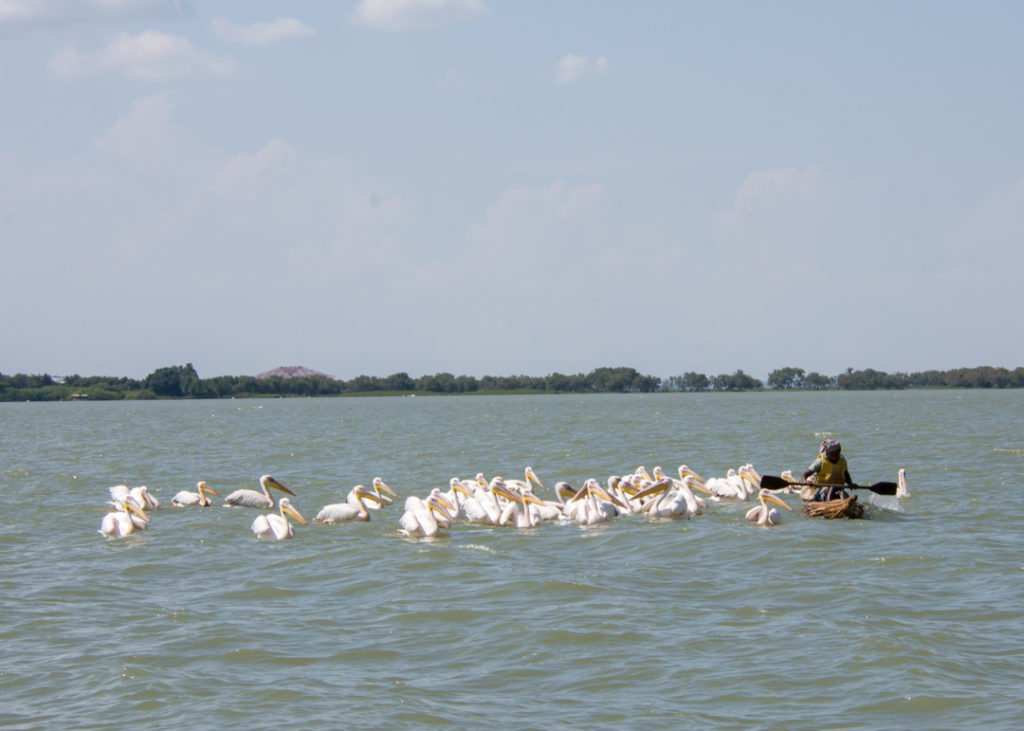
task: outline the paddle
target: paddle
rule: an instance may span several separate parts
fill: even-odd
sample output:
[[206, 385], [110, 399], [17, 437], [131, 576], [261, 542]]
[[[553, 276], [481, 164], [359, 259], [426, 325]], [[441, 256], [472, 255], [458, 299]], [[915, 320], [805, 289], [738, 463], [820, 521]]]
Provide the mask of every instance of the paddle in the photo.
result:
[[[779, 490], [791, 485], [802, 486], [823, 487], [815, 483], [803, 482], [790, 482], [783, 478], [770, 475], [763, 475], [760, 484], [761, 487], [769, 490]], [[894, 482], [879, 482], [872, 485], [842, 485], [847, 489], [866, 489], [881, 495], [896, 495], [898, 485]]]

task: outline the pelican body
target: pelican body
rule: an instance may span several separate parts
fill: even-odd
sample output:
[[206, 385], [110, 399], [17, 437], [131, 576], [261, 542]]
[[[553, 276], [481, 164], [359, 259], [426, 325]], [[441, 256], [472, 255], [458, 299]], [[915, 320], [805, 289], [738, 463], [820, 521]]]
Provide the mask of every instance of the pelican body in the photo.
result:
[[758, 493], [759, 505], [749, 510], [746, 514], [746, 520], [757, 524], [757, 525], [766, 527], [779, 523], [779, 514], [777, 509], [773, 508], [769, 509], [766, 502], [771, 502], [784, 508], [784, 509], [792, 511], [792, 508], [768, 490], [761, 488]]
[[224, 503], [225, 507], [249, 507], [263, 509], [273, 509], [274, 501], [269, 491], [270, 486], [293, 496], [296, 494], [270, 475], [263, 475], [259, 481], [263, 493], [247, 489], [237, 490], [226, 496]]
[[368, 500], [377, 503], [376, 508], [385, 501], [377, 493], [368, 491], [363, 485], [357, 485], [348, 493], [346, 502], [324, 505], [314, 519], [322, 523], [337, 523], [355, 521], [370, 521], [369, 506], [363, 501]]
[[438, 491], [423, 499], [413, 496], [407, 498], [405, 504], [405, 511], [400, 519], [401, 534], [412, 537], [434, 537], [440, 532], [441, 528], [451, 525], [455, 518], [455, 507]]
[[140, 508], [132, 500], [127, 500], [121, 503], [119, 509], [106, 514], [102, 520], [98, 532], [107, 537], [123, 537], [131, 534], [138, 528], [143, 528], [151, 521]]
[[291, 517], [304, 525], [308, 524], [307, 520], [292, 506], [287, 498], [281, 498], [279, 502], [279, 512], [257, 516], [251, 526], [253, 534], [259, 539], [283, 540], [292, 538], [294, 534], [293, 528], [287, 517]]
[[191, 506], [208, 507], [213, 504], [208, 495], [220, 496], [220, 493], [209, 487], [205, 480], [197, 482], [197, 492], [181, 491], [175, 494], [170, 503], [175, 507], [184, 507]]
[[147, 486], [138, 486], [130, 489], [125, 485], [119, 485], [108, 488], [109, 493], [113, 502], [119, 505], [129, 500], [135, 503], [136, 506], [143, 510], [151, 510], [159, 507], [159, 502], [150, 492]]

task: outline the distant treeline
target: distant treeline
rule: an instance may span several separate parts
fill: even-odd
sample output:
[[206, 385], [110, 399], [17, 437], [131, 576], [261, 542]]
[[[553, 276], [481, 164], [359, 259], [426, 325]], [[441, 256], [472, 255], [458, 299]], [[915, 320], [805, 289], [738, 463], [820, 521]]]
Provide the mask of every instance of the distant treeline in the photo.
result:
[[100, 376], [0, 375], [0, 401], [101, 400], [171, 398], [217, 398], [283, 396], [331, 396], [361, 394], [446, 394], [514, 392], [525, 393], [590, 393], [739, 391], [760, 390], [859, 390], [925, 388], [1024, 388], [1024, 366], [1013, 369], [985, 366], [942, 371], [889, 374], [871, 369], [847, 371], [832, 377], [791, 367], [771, 371], [765, 383], [742, 372], [710, 376], [692, 371], [665, 379], [641, 374], [631, 367], [603, 367], [586, 374], [570, 375], [555, 373], [543, 377], [521, 376], [469, 376], [438, 373], [414, 379], [404, 372], [382, 377], [360, 375], [348, 381], [322, 376], [281, 377], [223, 376], [201, 379], [192, 365], [161, 367], [141, 380]]

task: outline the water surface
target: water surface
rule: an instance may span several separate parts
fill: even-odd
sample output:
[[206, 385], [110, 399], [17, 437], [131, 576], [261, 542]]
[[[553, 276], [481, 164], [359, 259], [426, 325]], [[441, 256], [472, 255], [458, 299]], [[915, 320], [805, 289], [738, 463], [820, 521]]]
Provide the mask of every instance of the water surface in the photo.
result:
[[[1018, 728], [1024, 718], [1024, 544], [1019, 527], [1024, 436], [1024, 391], [903, 391], [899, 392], [501, 396], [0, 404], [1, 612], [0, 727], [105, 728], [141, 721], [147, 728], [332, 727], [361, 728], [582, 728]], [[291, 542], [257, 542], [248, 530], [254, 510], [169, 508], [170, 496], [204, 478], [224, 495], [271, 472], [298, 494], [292, 501], [307, 517], [378, 474], [404, 498], [479, 472], [517, 478], [531, 464], [544, 482], [547, 497], [558, 479], [575, 483], [661, 464], [671, 474], [683, 462], [708, 478], [750, 461], [763, 473], [804, 469], [825, 435], [840, 439], [857, 482], [893, 481], [900, 466], [909, 471], [911, 498], [878, 500], [865, 521], [822, 521], [787, 513], [782, 524], [767, 530], [746, 524], [745, 505], [717, 505], [692, 520], [651, 522], [633, 516], [589, 529], [548, 523], [530, 531], [458, 525], [440, 539], [415, 541], [398, 535], [399, 504], [375, 513], [367, 524], [299, 527]], [[110, 484], [146, 484], [163, 503], [147, 532], [112, 541], [97, 534]]]

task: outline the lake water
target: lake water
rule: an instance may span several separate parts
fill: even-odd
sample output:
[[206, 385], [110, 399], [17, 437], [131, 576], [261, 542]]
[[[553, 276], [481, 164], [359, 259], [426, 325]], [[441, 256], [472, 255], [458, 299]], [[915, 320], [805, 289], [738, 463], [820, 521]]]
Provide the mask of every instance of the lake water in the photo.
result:
[[[1017, 729], [1024, 723], [1024, 536], [1020, 528], [1024, 458], [1024, 390], [872, 392], [421, 397], [155, 402], [0, 404], [0, 612], [0, 728], [111, 728], [140, 722], [144, 728], [560, 728]], [[743, 520], [748, 504], [716, 504], [690, 520], [653, 522], [633, 515], [591, 528], [551, 523], [529, 530], [458, 524], [436, 540], [412, 540], [397, 534], [402, 499], [480, 472], [518, 478], [532, 464], [551, 498], [553, 485], [662, 465], [671, 475], [684, 462], [708, 479], [751, 461], [762, 474], [807, 468], [825, 434], [841, 440], [855, 481], [870, 485], [908, 469], [909, 499], [878, 498], [863, 521], [828, 521], [801, 516], [795, 495], [781, 525], [764, 530]], [[401, 497], [364, 524], [298, 526], [292, 541], [256, 542], [248, 528], [257, 510], [170, 508], [170, 497], [204, 479], [221, 493], [252, 486], [269, 472], [296, 492], [293, 502], [307, 518], [379, 474]], [[97, 533], [111, 484], [147, 485], [162, 502], [147, 532], [107, 540]]]

